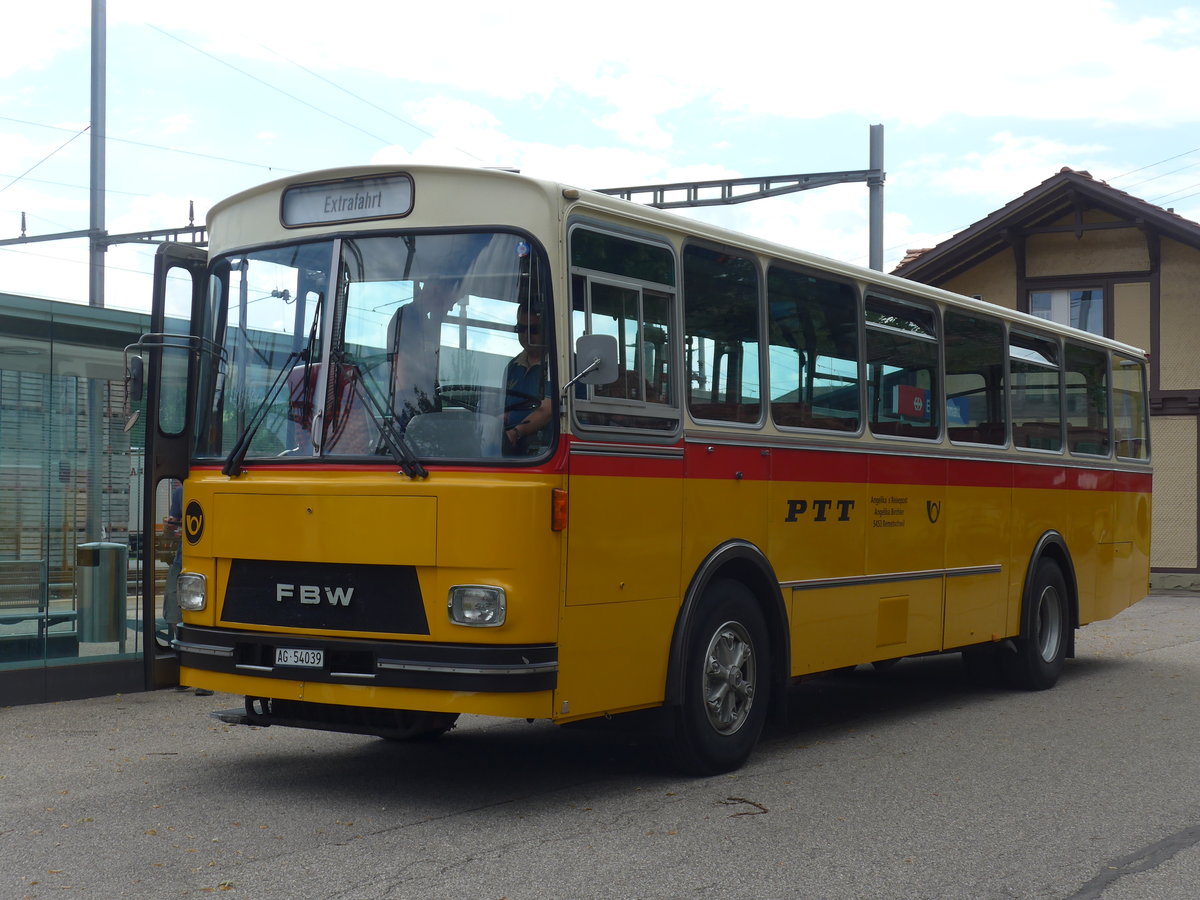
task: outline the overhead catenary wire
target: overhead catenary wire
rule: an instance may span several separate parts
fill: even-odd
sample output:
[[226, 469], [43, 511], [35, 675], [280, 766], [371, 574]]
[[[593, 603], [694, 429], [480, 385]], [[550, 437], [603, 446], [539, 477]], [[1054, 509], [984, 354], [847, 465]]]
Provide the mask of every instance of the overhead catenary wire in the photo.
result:
[[1137, 168], [1115, 176], [1110, 176], [1104, 180], [1112, 182], [1128, 176], [1183, 157], [1200, 151], [1200, 147], [1198, 147]]
[[[162, 145], [125, 138], [117, 137], [109, 134], [104, 137], [107, 142], [113, 142], [212, 160], [290, 174], [294, 174], [299, 171], [269, 164], [254, 162]], [[25, 125], [61, 131], [72, 131], [72, 129], [59, 126], [6, 116], [0, 116], [0, 120]]]
[[[265, 49], [287, 62], [299, 68], [311, 76], [320, 80], [364, 104], [423, 134], [432, 139], [437, 139], [436, 135], [420, 126], [369, 100], [270, 47], [262, 45]], [[455, 145], [455, 150], [486, 166], [486, 161], [471, 152]]]
[[80, 136], [90, 130], [90, 124], [74, 134], [71, 137], [26, 170], [22, 174], [15, 177], [2, 187], [0, 187], [0, 193], [5, 191], [20, 181], [26, 176], [66, 147]]
[[375, 134], [354, 123], [323, 109], [308, 101], [238, 67], [227, 61], [220, 58], [157, 26], [148, 24], [149, 28], [188, 47], [194, 51], [296, 102], [386, 145], [395, 142]]

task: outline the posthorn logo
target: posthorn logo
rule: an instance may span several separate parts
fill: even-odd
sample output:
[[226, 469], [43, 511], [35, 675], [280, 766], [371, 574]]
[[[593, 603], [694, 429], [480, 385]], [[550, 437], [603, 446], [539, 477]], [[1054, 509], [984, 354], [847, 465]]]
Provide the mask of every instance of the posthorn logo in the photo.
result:
[[202, 508], [198, 502], [194, 500], [188, 503], [184, 512], [183, 523], [183, 533], [188, 543], [194, 545], [200, 540], [204, 529], [204, 514]]

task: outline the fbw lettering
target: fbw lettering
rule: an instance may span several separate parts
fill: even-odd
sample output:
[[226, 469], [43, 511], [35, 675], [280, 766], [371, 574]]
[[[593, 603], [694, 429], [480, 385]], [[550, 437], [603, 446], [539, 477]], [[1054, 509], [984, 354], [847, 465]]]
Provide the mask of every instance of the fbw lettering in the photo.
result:
[[354, 593], [354, 587], [333, 587], [314, 585], [304, 585], [282, 584], [276, 583], [276, 599], [277, 603], [297, 598], [301, 604], [318, 605], [324, 600], [333, 606], [348, 606]]
[[816, 522], [836, 521], [843, 522], [850, 520], [850, 513], [856, 502], [852, 499], [842, 499], [834, 500], [818, 499], [810, 500], [788, 499], [788, 512], [784, 522], [794, 522], [799, 521], [803, 518]]

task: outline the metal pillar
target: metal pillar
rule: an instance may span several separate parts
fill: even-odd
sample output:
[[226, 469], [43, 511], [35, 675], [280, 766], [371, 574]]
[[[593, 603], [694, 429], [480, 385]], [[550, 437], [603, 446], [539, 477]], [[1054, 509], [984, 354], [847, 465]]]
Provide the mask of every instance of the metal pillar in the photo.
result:
[[106, 0], [92, 0], [91, 21], [91, 124], [90, 143], [89, 306], [104, 307], [104, 256], [107, 246], [103, 241], [105, 225], [105, 144], [106, 122]]
[[[91, 86], [90, 183], [89, 255], [89, 306], [104, 307], [104, 263], [106, 246], [103, 242], [105, 222], [105, 194], [106, 0], [92, 0], [91, 19]], [[100, 541], [103, 536], [102, 493], [101, 471], [105, 406], [102, 388], [98, 380], [85, 371], [89, 427], [87, 465], [87, 488], [85, 534], [88, 541]]]
[[867, 179], [869, 195], [869, 265], [872, 270], [882, 271], [883, 263], [883, 227], [884, 205], [883, 189], [884, 175], [884, 151], [883, 124], [870, 125], [870, 148], [869, 167], [872, 174]]

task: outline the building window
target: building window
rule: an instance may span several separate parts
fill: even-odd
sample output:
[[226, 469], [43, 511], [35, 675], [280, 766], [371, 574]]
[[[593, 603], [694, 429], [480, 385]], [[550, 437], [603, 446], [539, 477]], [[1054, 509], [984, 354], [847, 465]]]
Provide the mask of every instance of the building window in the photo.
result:
[[1068, 288], [1038, 291], [1031, 291], [1029, 299], [1029, 311], [1034, 315], [1057, 323], [1074, 327], [1099, 335], [1105, 334], [1104, 289], [1096, 287], [1084, 288]]

